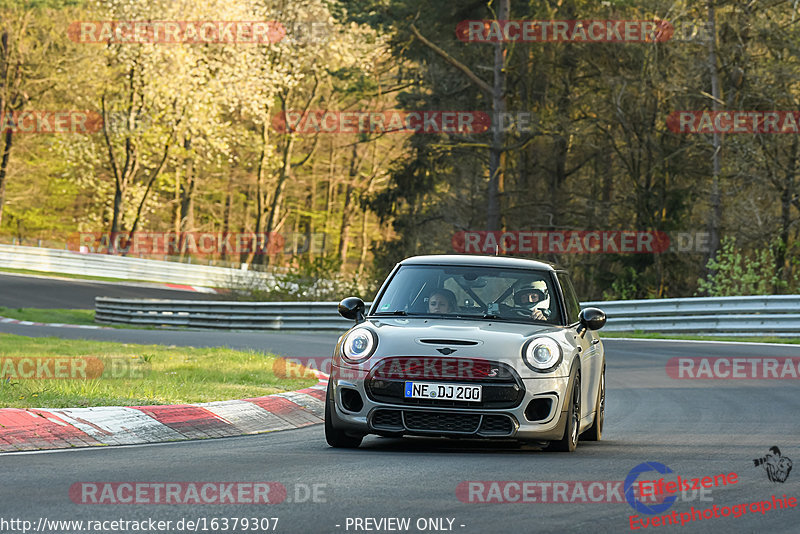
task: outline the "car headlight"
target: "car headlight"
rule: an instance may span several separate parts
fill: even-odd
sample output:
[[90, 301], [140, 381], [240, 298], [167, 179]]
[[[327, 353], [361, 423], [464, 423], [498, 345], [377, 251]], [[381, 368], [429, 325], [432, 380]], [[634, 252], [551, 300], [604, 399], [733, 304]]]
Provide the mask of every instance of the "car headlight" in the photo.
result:
[[366, 328], [356, 328], [347, 334], [342, 344], [343, 358], [347, 363], [360, 363], [368, 359], [374, 351], [377, 345], [377, 336], [370, 330]]
[[536, 372], [549, 372], [556, 368], [561, 362], [563, 357], [560, 345], [554, 339], [547, 337], [541, 337], [530, 340], [523, 346], [522, 353], [523, 360], [527, 367]]

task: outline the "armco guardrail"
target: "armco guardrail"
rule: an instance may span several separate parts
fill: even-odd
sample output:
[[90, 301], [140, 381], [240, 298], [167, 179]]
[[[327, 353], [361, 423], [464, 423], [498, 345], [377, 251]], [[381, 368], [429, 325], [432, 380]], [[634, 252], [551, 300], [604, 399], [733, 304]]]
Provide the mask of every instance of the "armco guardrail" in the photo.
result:
[[732, 335], [755, 335], [768, 334], [778, 336], [800, 336], [800, 295], [772, 295], [768, 296], [711, 297], [670, 299], [653, 299], [622, 301], [588, 302], [581, 305], [599, 307], [607, 313], [608, 319], [605, 331], [634, 331], [670, 333], [702, 333]]
[[[800, 295], [665, 299], [595, 302], [582, 303], [583, 307], [593, 306], [603, 309], [608, 314], [608, 321], [604, 331], [622, 332], [640, 330], [646, 332], [742, 335], [767, 334], [779, 336], [800, 335]], [[345, 330], [353, 323], [337, 315], [337, 302], [245, 302], [157, 300], [98, 297], [96, 301], [96, 320], [109, 323], [211, 328], [269, 330], [292, 329]]]
[[336, 302], [247, 302], [140, 299], [127, 299], [104, 297], [96, 297], [95, 308], [95, 318], [98, 322], [131, 324], [136, 325], [160, 325], [186, 327], [268, 330], [295, 329], [336, 330], [346, 330], [354, 323], [339, 316]]
[[242, 271], [228, 268], [181, 263], [99, 254], [73, 252], [65, 250], [9, 245], [0, 245], [0, 267], [23, 269], [46, 272], [117, 278], [125, 280], [141, 280], [203, 286], [223, 286], [235, 276], [241, 275]]

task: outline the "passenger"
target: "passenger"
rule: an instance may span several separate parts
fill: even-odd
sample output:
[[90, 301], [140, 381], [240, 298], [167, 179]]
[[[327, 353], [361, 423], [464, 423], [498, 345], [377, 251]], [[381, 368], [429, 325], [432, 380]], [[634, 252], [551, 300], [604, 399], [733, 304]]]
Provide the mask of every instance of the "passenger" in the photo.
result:
[[435, 289], [430, 295], [428, 301], [428, 312], [438, 314], [448, 314], [456, 312], [456, 297], [452, 291], [445, 289]]

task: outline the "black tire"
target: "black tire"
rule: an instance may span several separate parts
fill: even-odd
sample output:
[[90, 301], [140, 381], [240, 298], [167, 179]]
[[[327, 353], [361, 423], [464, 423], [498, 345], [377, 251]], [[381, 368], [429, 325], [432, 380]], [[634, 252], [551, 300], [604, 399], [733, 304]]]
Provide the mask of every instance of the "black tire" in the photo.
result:
[[567, 413], [567, 419], [563, 436], [560, 440], [551, 442], [545, 450], [560, 452], [574, 452], [577, 446], [581, 415], [581, 379], [580, 370], [577, 370], [568, 402], [569, 406]]
[[331, 386], [329, 382], [326, 398], [324, 421], [325, 437], [329, 446], [336, 448], [358, 448], [362, 441], [363, 435], [356, 436], [348, 434], [342, 430], [336, 428], [333, 423], [332, 407], [334, 402]]
[[605, 366], [603, 366], [600, 379], [600, 383], [595, 413], [595, 418], [592, 427], [585, 432], [581, 437], [582, 440], [589, 441], [600, 441], [602, 438], [602, 433], [604, 424], [605, 408]]

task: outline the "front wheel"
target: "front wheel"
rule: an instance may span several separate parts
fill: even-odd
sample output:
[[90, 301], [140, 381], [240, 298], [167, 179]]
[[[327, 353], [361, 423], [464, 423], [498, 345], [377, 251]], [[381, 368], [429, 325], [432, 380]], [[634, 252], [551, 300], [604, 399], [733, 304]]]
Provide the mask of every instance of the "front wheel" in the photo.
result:
[[331, 386], [329, 382], [326, 398], [324, 421], [324, 427], [326, 440], [329, 446], [336, 448], [357, 448], [362, 442], [363, 436], [353, 436], [346, 433], [342, 430], [336, 428], [333, 423], [333, 417], [332, 413], [334, 400]]
[[578, 440], [578, 434], [580, 426], [581, 410], [581, 389], [580, 372], [578, 369], [573, 382], [573, 386], [569, 401], [569, 406], [566, 423], [563, 436], [560, 440], [551, 442], [546, 450], [550, 451], [565, 452], [572, 452], [576, 449]]

